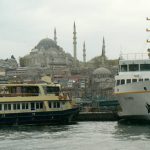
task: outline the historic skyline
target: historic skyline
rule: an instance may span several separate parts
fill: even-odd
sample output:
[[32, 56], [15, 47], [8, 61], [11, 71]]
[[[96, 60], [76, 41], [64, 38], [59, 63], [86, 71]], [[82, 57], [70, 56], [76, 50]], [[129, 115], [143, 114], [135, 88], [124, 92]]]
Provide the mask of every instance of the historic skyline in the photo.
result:
[[54, 38], [54, 29], [56, 26], [57, 36], [57, 42], [65, 51], [71, 53], [73, 57], [73, 48], [72, 39], [73, 25], [74, 21], [76, 22], [77, 42], [77, 57], [79, 60], [83, 60], [83, 42], [86, 41], [86, 57], [87, 61], [96, 56], [101, 55], [103, 35], [105, 37], [106, 55], [110, 58], [118, 58], [121, 50], [126, 53], [131, 52], [146, 52], [147, 47], [146, 40], [149, 36], [145, 31], [145, 29], [150, 27], [150, 22], [148, 23], [145, 18], [148, 17], [149, 11], [149, 7], [150, 1], [146, 0], [121, 0], [100, 0], [91, 0], [87, 1], [83, 0], [82, 1], [74, 0], [51, 1], [47, 0], [31, 0], [30, 2], [23, 0], [0, 0], [0, 10], [1, 18], [0, 22], [1, 26], [0, 31], [0, 43], [1, 56], [0, 58], [4, 59], [10, 57], [12, 53], [16, 58], [17, 58], [26, 54], [29, 53], [33, 46], [37, 44], [41, 39], [48, 37], [52, 39]]

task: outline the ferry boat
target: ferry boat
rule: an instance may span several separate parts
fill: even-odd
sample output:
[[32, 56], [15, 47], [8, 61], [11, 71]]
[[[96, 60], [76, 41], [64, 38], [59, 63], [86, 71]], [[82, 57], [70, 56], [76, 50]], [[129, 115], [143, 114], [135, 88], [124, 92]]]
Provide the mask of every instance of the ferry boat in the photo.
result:
[[79, 108], [75, 105], [74, 105], [72, 101], [69, 97], [67, 93], [62, 93], [60, 87], [60, 85], [56, 84], [49, 84], [45, 83], [37, 84], [18, 84], [14, 83], [12, 84], [0, 84], [0, 125], [10, 125], [31, 124], [67, 124], [76, 121], [77, 116], [79, 112]]
[[119, 64], [119, 71], [118, 75], [115, 76], [115, 82], [116, 80], [115, 86], [114, 93], [117, 97], [120, 105], [121, 107], [120, 111], [118, 111], [118, 116], [119, 114], [120, 119], [135, 121], [143, 120], [148, 121], [150, 120], [150, 60], [148, 56], [150, 56], [149, 54], [128, 54], [126, 55], [122, 55], [122, 57], [120, 57]]

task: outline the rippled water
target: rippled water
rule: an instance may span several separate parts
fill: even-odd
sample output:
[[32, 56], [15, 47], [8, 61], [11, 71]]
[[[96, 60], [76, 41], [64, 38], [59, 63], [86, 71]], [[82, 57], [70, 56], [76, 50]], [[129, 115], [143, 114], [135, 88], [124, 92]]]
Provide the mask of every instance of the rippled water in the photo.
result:
[[13, 150], [70, 150], [128, 150], [146, 150], [150, 149], [150, 125], [124, 125], [117, 122], [79, 122], [78, 124], [62, 126], [22, 126], [0, 127], [0, 149]]

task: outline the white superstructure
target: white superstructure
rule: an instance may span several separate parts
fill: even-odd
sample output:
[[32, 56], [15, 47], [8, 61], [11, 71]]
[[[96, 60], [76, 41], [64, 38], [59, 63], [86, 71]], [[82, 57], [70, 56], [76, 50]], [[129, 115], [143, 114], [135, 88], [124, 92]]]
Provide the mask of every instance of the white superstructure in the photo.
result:
[[125, 55], [121, 57], [120, 56], [119, 65], [119, 73], [115, 78], [116, 84], [115, 82], [115, 87], [114, 92], [117, 97], [121, 107], [121, 109], [118, 113], [118, 114], [120, 118], [131, 119], [143, 119], [150, 120], [150, 60], [148, 56], [148, 54], [128, 54], [125, 59]]

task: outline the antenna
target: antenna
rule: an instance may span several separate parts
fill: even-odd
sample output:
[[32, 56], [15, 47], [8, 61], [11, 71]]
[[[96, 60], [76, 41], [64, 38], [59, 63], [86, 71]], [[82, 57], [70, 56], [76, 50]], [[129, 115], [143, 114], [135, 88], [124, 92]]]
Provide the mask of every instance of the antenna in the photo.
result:
[[[146, 31], [149, 32], [150, 32], [150, 29], [146, 28]], [[146, 39], [148, 40], [145, 42], [150, 43], [150, 40]], [[146, 17], [148, 18], [145, 19], [149, 21], [150, 19], [150, 18]]]
[[[150, 48], [147, 49], [149, 58], [150, 58]], [[146, 31], [149, 32], [150, 32], [150, 29], [147, 28]], [[146, 42], [149, 43], [150, 43], [150, 40], [147, 39]], [[147, 17], [146, 20], [150, 21], [150, 18]]]

